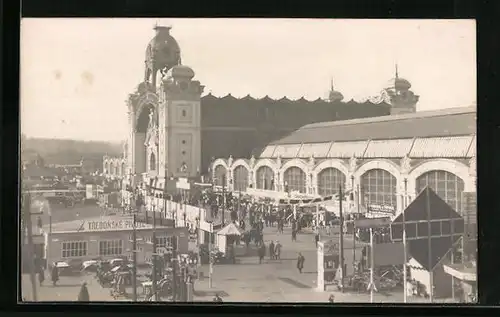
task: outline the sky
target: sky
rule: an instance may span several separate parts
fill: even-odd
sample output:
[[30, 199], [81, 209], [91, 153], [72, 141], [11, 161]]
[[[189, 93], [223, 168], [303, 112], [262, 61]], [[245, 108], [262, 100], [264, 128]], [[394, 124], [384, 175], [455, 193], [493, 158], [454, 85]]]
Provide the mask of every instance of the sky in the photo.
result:
[[421, 96], [416, 109], [422, 111], [467, 106], [476, 103], [476, 28], [474, 20], [354, 20], [314, 19], [199, 19], [61, 18], [39, 19], [25, 18], [21, 23], [21, 132], [30, 137], [109, 141], [123, 141], [127, 134], [126, 98], [144, 78], [145, 48], [154, 35], [153, 27], [156, 23], [172, 26], [171, 33], [180, 45], [183, 64], [191, 67], [195, 72], [195, 78], [205, 85], [205, 94], [224, 96], [230, 93], [237, 98], [247, 96], [298, 99], [302, 96], [309, 100], [327, 97], [332, 77], [336, 89], [344, 95], [346, 101], [376, 96], [394, 75], [397, 62], [400, 76], [410, 81], [414, 92]]

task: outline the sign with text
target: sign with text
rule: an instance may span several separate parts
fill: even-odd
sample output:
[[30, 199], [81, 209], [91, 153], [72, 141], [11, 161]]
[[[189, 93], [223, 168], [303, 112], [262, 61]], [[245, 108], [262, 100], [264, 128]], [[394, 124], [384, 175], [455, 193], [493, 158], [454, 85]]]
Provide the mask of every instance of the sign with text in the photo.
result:
[[[125, 219], [121, 220], [113, 220], [91, 221], [87, 221], [85, 225], [86, 231], [104, 231], [123, 230], [132, 229], [134, 228], [134, 224], [132, 219]], [[149, 226], [143, 223], [135, 223], [136, 228], [145, 228]]]
[[369, 204], [368, 207], [368, 212], [373, 212], [386, 213], [395, 214], [395, 206], [386, 204]]

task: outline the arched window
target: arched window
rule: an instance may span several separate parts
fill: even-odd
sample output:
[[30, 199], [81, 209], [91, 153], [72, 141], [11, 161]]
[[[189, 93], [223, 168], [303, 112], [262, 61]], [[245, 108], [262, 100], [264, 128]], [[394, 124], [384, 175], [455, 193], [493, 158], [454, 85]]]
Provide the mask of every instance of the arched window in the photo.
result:
[[122, 166], [121, 171], [122, 175], [125, 175], [126, 173], [126, 168], [125, 163], [122, 163]]
[[256, 180], [257, 184], [256, 185], [257, 189], [273, 190], [274, 188], [274, 173], [272, 169], [270, 167], [266, 166], [262, 166], [257, 170], [256, 175]]
[[301, 168], [293, 166], [293, 167], [288, 168], [284, 173], [284, 183], [288, 184], [288, 188], [289, 192], [296, 191], [300, 192], [301, 193], [306, 193], [306, 174]]
[[104, 172], [103, 170], [104, 174], [108, 174], [111, 173], [110, 167], [110, 163], [108, 162], [106, 163], [105, 164], [105, 170]]
[[224, 176], [226, 173], [226, 169], [225, 167], [221, 165], [217, 165], [214, 170], [214, 184], [217, 186], [222, 186], [223, 184], [223, 180]]
[[362, 195], [361, 197], [362, 201], [365, 206], [389, 206], [395, 210], [397, 203], [397, 182], [396, 177], [387, 171], [382, 169], [373, 169], [366, 172], [361, 178], [361, 191]]
[[418, 195], [427, 185], [434, 191], [456, 211], [461, 214], [461, 196], [464, 189], [464, 181], [452, 173], [441, 170], [434, 170], [423, 174], [417, 178], [416, 185], [416, 191]]
[[248, 186], [248, 171], [246, 167], [241, 165], [235, 168], [233, 173], [234, 181], [234, 190], [237, 191], [246, 191]]
[[318, 194], [321, 196], [327, 196], [332, 195], [338, 192], [340, 184], [343, 188], [345, 186], [346, 176], [339, 170], [335, 168], [326, 168], [321, 171], [318, 175], [318, 181], [317, 179], [318, 187]]
[[156, 158], [154, 153], [151, 153], [150, 157], [149, 166], [149, 167], [151, 171], [155, 171], [156, 169]]
[[114, 171], [115, 171], [114, 169], [114, 165], [113, 163], [109, 163], [109, 169], [108, 173], [111, 175], [113, 175]]

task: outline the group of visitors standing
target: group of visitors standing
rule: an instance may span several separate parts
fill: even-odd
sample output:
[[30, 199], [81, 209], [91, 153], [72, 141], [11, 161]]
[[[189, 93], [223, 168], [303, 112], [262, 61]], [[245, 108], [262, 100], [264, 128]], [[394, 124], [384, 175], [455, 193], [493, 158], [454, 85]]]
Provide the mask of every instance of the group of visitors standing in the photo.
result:
[[[43, 282], [45, 281], [45, 270], [43, 266], [41, 265], [36, 265], [35, 272], [38, 277], [38, 281], [40, 286], [43, 286]], [[59, 270], [56, 264], [54, 263], [51, 268], [51, 277], [52, 285], [56, 287], [58, 280], [59, 282]]]
[[[80, 289], [76, 301], [87, 302], [89, 301], [89, 294], [86, 282], [83, 282]], [[60, 275], [56, 262], [51, 265], [50, 271], [52, 286], [57, 286], [57, 282], [59, 281]], [[35, 272], [38, 278], [39, 285], [40, 287], [44, 286], [45, 276], [45, 270], [43, 266], [37, 264], [35, 268]]]
[[[282, 246], [279, 241], [273, 242], [275, 241], [271, 241], [268, 246], [269, 252], [269, 256], [270, 260], [280, 260], [281, 258], [281, 252]], [[264, 259], [266, 255], [266, 248], [267, 250], [265, 243], [261, 243], [258, 250], [259, 262], [260, 265]]]

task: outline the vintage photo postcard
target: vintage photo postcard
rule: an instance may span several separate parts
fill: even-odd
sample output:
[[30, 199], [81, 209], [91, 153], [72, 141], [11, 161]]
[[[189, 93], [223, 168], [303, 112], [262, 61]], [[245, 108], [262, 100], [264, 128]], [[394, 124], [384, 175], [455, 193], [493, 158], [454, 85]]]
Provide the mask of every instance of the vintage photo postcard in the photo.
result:
[[68, 301], [190, 302], [353, 303], [477, 303], [476, 269], [477, 247], [476, 169], [476, 26], [474, 20], [221, 19], [94, 19], [88, 18], [28, 19], [21, 20], [21, 125], [22, 195], [19, 273], [22, 281], [20, 299], [27, 302]]

